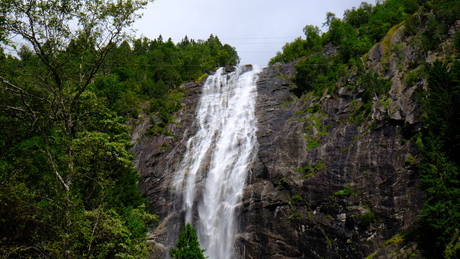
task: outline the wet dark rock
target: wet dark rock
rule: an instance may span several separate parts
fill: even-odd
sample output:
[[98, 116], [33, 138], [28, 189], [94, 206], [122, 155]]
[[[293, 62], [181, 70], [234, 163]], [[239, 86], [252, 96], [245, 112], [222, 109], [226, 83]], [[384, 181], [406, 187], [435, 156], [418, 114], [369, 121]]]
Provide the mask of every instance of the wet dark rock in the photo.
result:
[[[416, 166], [419, 156], [411, 138], [421, 129], [420, 111], [413, 97], [415, 90], [423, 86], [424, 82], [408, 87], [400, 80], [405, 76], [393, 63], [403, 60], [410, 62], [412, 53], [410, 45], [400, 44], [402, 56], [384, 55], [385, 49], [379, 43], [369, 53], [367, 66], [392, 82], [387, 106], [375, 99], [371, 116], [362, 121], [354, 119], [355, 113], [354, 103], [360, 103], [363, 89], [358, 85], [352, 91], [339, 82], [334, 93], [318, 98], [308, 95], [298, 98], [293, 96], [292, 91], [295, 72], [294, 63], [273, 65], [259, 74], [256, 113], [258, 124], [258, 153], [248, 177], [241, 208], [238, 214], [239, 230], [236, 239], [236, 246], [243, 258], [363, 258], [377, 251], [377, 256], [384, 256], [383, 243], [395, 235], [411, 229], [422, 206], [422, 194], [419, 190]], [[159, 215], [162, 220], [158, 227], [151, 230], [154, 244], [162, 244], [167, 249], [177, 237], [183, 215], [179, 213], [171, 214], [171, 208], [180, 206], [172, 200], [173, 176], [178, 169], [186, 149], [186, 141], [198, 130], [194, 123], [195, 111], [201, 95], [201, 84], [189, 83], [182, 86], [186, 91], [186, 97], [183, 102], [184, 108], [175, 114], [176, 121], [167, 127], [173, 136], [150, 136], [143, 134], [149, 126], [148, 118], [138, 124], [133, 133], [136, 166], [141, 174], [140, 188], [148, 199], [151, 212]], [[404, 40], [399, 29], [391, 40], [391, 44], [400, 43]], [[386, 71], [381, 65], [383, 59], [388, 59], [389, 67]], [[355, 74], [346, 79], [351, 84], [357, 84]], [[327, 52], [333, 56], [335, 48], [328, 45]], [[410, 252], [416, 249], [409, 245], [406, 250]]]
[[[246, 258], [354, 258], [364, 258], [378, 248], [383, 242], [397, 233], [410, 229], [413, 225], [421, 207], [421, 194], [418, 190], [415, 166], [406, 162], [407, 155], [417, 153], [412, 144], [404, 141], [403, 132], [412, 128], [403, 122], [375, 121], [380, 126], [371, 130], [368, 123], [352, 123], [348, 121], [353, 114], [350, 103], [357, 93], [348, 92], [338, 88], [336, 97], [323, 98], [319, 101], [314, 99], [294, 99], [290, 93], [290, 83], [285, 81], [294, 74], [293, 63], [267, 69], [260, 74], [257, 105], [259, 153], [246, 188], [243, 207], [241, 213], [241, 233], [237, 243], [245, 247]], [[318, 118], [323, 128], [317, 129], [311, 123], [313, 117]], [[308, 148], [308, 143], [314, 139], [319, 143], [316, 147]], [[350, 191], [350, 195], [338, 195], [345, 189]]]
[[237, 68], [234, 66], [226, 66], [224, 70], [226, 70], [224, 71], [228, 73], [236, 71]]
[[173, 215], [171, 208], [179, 205], [172, 198], [171, 191], [174, 181], [174, 174], [179, 168], [186, 149], [187, 140], [196, 133], [198, 127], [194, 124], [195, 118], [195, 113], [202, 91], [202, 83], [190, 83], [180, 85], [185, 91], [185, 97], [181, 104], [184, 107], [175, 114], [175, 121], [167, 126], [167, 131], [171, 132], [173, 136], [159, 135], [148, 135], [148, 129], [153, 124], [147, 116], [133, 128], [132, 135], [137, 137], [133, 139], [133, 146], [132, 150], [135, 154], [135, 165], [140, 174], [139, 188], [147, 199], [150, 212], [159, 215], [161, 220], [160, 224], [150, 231], [150, 235], [153, 238], [149, 241], [154, 245], [154, 251], [149, 258], [166, 258], [171, 245], [174, 245], [177, 239], [183, 219], [183, 215], [175, 213]]
[[253, 66], [249, 64], [242, 66], [242, 73], [249, 72], [247, 71], [251, 71], [253, 70]]

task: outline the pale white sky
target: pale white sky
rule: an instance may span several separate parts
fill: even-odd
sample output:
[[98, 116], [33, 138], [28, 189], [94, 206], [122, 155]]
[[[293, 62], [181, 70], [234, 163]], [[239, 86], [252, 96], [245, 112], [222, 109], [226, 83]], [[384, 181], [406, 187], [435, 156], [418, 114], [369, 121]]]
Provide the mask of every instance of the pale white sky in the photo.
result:
[[[171, 37], [174, 42], [178, 42], [187, 35], [189, 39], [201, 39], [205, 40], [212, 34], [219, 37], [220, 41], [235, 47], [241, 59], [241, 64], [255, 64], [262, 67], [266, 66], [270, 58], [274, 57], [286, 42], [290, 42], [301, 35], [304, 39], [303, 28], [307, 24], [317, 25], [321, 30], [327, 12], [334, 12], [338, 17], [342, 17], [344, 10], [359, 6], [363, 0], [285, 0], [281, 1], [267, 0], [216, 0], [212, 1], [206, 0], [156, 0], [144, 10], [144, 16], [133, 25], [137, 30], [137, 35], [155, 39], [161, 34], [164, 40]], [[373, 4], [374, 0], [366, 1]]]

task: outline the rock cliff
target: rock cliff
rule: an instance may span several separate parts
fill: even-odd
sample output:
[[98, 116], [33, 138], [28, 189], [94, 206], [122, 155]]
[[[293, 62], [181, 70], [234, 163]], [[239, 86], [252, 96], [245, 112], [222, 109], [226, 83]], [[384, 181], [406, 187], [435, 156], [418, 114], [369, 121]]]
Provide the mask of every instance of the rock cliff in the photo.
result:
[[165, 258], [167, 253], [167, 246], [174, 243], [178, 236], [182, 222], [180, 215], [173, 213], [171, 208], [180, 205], [174, 204], [174, 200], [171, 196], [172, 183], [174, 179], [174, 172], [177, 171], [186, 150], [186, 143], [189, 138], [195, 134], [197, 129], [194, 123], [195, 117], [195, 111], [201, 95], [201, 90], [202, 84], [190, 82], [181, 86], [184, 89], [185, 97], [182, 103], [183, 108], [175, 114], [175, 121], [167, 126], [168, 135], [151, 135], [147, 134], [149, 128], [155, 124], [155, 116], [144, 117], [133, 126], [133, 148], [132, 150], [135, 154], [135, 165], [140, 174], [139, 188], [147, 198], [150, 211], [160, 216], [161, 221], [159, 225], [154, 227], [149, 236], [149, 242], [153, 247], [151, 254], [151, 258]]
[[[361, 102], [359, 84], [356, 90], [347, 90], [347, 86], [341, 85], [331, 94], [320, 99], [307, 95], [297, 100], [290, 92], [291, 78], [294, 72], [293, 64], [276, 65], [267, 69], [260, 75], [257, 114], [259, 122], [258, 140], [260, 145], [258, 158], [254, 165], [252, 177], [248, 182], [242, 216], [242, 234], [239, 240], [245, 247], [246, 258], [363, 258], [379, 250], [384, 242], [397, 234], [410, 229], [414, 224], [422, 203], [422, 196], [417, 187], [416, 159], [417, 153], [410, 139], [420, 128], [420, 113], [414, 100], [414, 90], [423, 84], [406, 86], [401, 80], [405, 73], [396, 69], [396, 63], [403, 64], [400, 59], [409, 60], [413, 49], [406, 47], [403, 54], [393, 54], [385, 60], [382, 44], [378, 44], [369, 52], [367, 68], [375, 70], [392, 82], [387, 107], [382, 107], [378, 100], [374, 100], [372, 119], [361, 121], [354, 119], [356, 102]], [[389, 35], [393, 44], [402, 43], [402, 28], [393, 35]], [[379, 67], [385, 61], [389, 63], [387, 71]], [[352, 76], [346, 84], [356, 84]]]
[[239, 241], [245, 244], [246, 258], [363, 258], [378, 249], [381, 244], [396, 234], [409, 229], [413, 224], [421, 206], [421, 194], [418, 190], [415, 163], [416, 151], [408, 139], [416, 132], [418, 125], [395, 119], [374, 120], [372, 125], [366, 122], [353, 122], [353, 107], [352, 100], [356, 100], [358, 92], [348, 92], [341, 88], [337, 90], [335, 97], [327, 96], [319, 100], [305, 98], [293, 100], [289, 90], [290, 82], [276, 79], [279, 75], [292, 73], [290, 65], [268, 68], [261, 75], [259, 83], [259, 103], [258, 107], [259, 131], [258, 137], [260, 148], [258, 159], [254, 164], [253, 174], [248, 183], [242, 215], [242, 237]]
[[[420, 130], [420, 112], [414, 99], [414, 93], [418, 87], [425, 87], [423, 81], [412, 84], [405, 83], [408, 70], [416, 69], [409, 65], [416, 50], [404, 38], [402, 32], [403, 26], [399, 26], [381, 43], [375, 46], [366, 57], [366, 68], [375, 71], [391, 82], [391, 89], [386, 100], [374, 99], [370, 118], [357, 118], [356, 108], [361, 102], [362, 89], [351, 70], [349, 78], [342, 78], [333, 92], [318, 98], [308, 94], [297, 99], [291, 92], [292, 78], [295, 74], [294, 64], [277, 64], [264, 70], [259, 76], [257, 107], [259, 153], [252, 166], [239, 215], [240, 229], [237, 239], [236, 246], [246, 258], [364, 258], [372, 254], [377, 258], [391, 258], [385, 250], [400, 233], [410, 230], [413, 226], [422, 205], [423, 194], [419, 191], [416, 165], [418, 161], [417, 151], [410, 138]], [[162, 222], [151, 232], [151, 242], [156, 246], [151, 258], [162, 258], [166, 251], [164, 245], [171, 244], [177, 235], [180, 215], [171, 214], [171, 208], [178, 205], [172, 201], [170, 193], [172, 177], [180, 164], [187, 139], [197, 131], [193, 123], [195, 110], [201, 93], [201, 83], [189, 83], [182, 86], [187, 94], [184, 100], [184, 108], [177, 113], [175, 122], [168, 126], [169, 135], [150, 136], [143, 134], [152, 122], [147, 118], [135, 127], [134, 150], [136, 157], [136, 165], [141, 175], [140, 188], [149, 200], [151, 212], [160, 215]], [[399, 254], [409, 254], [414, 252], [414, 245], [398, 246]], [[399, 52], [388, 51], [397, 45]], [[398, 253], [392, 253], [396, 259]]]

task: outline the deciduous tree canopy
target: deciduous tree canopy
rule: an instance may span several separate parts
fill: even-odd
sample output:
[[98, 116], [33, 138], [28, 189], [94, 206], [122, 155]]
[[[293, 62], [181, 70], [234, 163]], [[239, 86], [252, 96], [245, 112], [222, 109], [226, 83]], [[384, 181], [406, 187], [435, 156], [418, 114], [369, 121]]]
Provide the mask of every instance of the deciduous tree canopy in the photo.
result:
[[133, 166], [130, 148], [129, 127], [124, 124], [130, 116], [136, 117], [139, 112], [155, 112], [160, 121], [151, 130], [152, 134], [161, 132], [175, 110], [180, 107], [181, 91], [178, 87], [182, 82], [200, 77], [207, 71], [217, 66], [238, 64], [239, 59], [233, 47], [222, 44], [215, 35], [200, 43], [187, 39], [176, 45], [169, 40], [130, 39], [129, 28], [149, 1], [137, 0], [121, 1], [33, 0], [21, 1], [5, 0], [0, 3], [0, 145], [0, 257], [19, 258], [145, 258], [147, 253], [146, 240], [146, 226], [157, 218], [147, 213], [144, 200], [137, 189], [138, 176]]

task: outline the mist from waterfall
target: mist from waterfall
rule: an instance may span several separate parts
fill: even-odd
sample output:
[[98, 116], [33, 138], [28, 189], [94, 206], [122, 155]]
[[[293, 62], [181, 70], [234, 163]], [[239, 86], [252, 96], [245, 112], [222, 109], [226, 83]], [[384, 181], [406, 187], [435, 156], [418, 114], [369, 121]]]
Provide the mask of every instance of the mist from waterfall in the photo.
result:
[[177, 172], [175, 184], [175, 191], [182, 198], [182, 208], [185, 212], [185, 222], [194, 225], [197, 231], [201, 247], [206, 249], [205, 255], [213, 259], [232, 259], [237, 258], [234, 247], [235, 235], [238, 227], [235, 213], [238, 207], [241, 206], [243, 191], [250, 164], [257, 152], [257, 141], [256, 137], [257, 123], [255, 116], [255, 105], [257, 93], [256, 84], [260, 70], [257, 66], [249, 71], [247, 66], [238, 68], [235, 72], [228, 73], [222, 68], [218, 69], [215, 74], [208, 77], [203, 87], [203, 92], [197, 111], [198, 132], [187, 141], [187, 149], [181, 165], [181, 169]]

